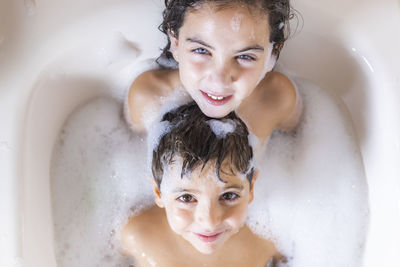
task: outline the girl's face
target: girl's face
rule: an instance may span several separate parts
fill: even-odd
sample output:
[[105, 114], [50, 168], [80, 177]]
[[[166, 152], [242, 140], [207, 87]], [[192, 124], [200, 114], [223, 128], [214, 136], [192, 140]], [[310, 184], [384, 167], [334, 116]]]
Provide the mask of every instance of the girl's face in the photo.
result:
[[240, 177], [233, 175], [226, 174], [221, 171], [221, 177], [225, 182], [220, 181], [216, 176], [215, 170], [213, 164], [207, 164], [202, 171], [200, 167], [191, 172], [189, 176], [181, 178], [180, 173], [182, 164], [174, 163], [166, 173], [161, 184], [161, 195], [156, 194], [156, 203], [161, 207], [165, 208], [168, 221], [172, 230], [189, 242], [200, 252], [206, 254], [211, 254], [233, 235], [244, 225], [247, 214], [248, 205], [253, 200], [253, 191], [245, 177]]
[[236, 6], [218, 10], [213, 4], [204, 4], [198, 9], [187, 13], [183, 25], [180, 29], [178, 39], [171, 36], [171, 50], [175, 59], [179, 64], [179, 72], [181, 81], [183, 85], [205, 114], [210, 117], [223, 117], [239, 106], [242, 100], [251, 94], [265, 73], [270, 50], [268, 17], [255, 10], [250, 11], [247, 6]]

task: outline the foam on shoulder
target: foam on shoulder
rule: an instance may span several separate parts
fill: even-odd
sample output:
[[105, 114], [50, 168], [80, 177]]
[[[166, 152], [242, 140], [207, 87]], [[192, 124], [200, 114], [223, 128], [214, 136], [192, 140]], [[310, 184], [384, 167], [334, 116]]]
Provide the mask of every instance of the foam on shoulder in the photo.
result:
[[167, 97], [162, 100], [162, 104], [161, 108], [155, 109], [143, 115], [144, 117], [143, 121], [146, 121], [147, 137], [147, 164], [150, 169], [151, 167], [152, 155], [153, 150], [158, 146], [159, 142], [164, 134], [170, 130], [170, 125], [168, 121], [161, 122], [163, 116], [168, 112], [192, 101], [191, 97], [182, 88], [178, 88]]

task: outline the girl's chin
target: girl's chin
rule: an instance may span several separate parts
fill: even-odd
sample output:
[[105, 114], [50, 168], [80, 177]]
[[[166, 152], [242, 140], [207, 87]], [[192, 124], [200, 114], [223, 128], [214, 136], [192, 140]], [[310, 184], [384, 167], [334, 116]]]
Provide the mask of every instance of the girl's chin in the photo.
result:
[[214, 118], [220, 118], [224, 117], [229, 114], [232, 110], [227, 110], [229, 109], [224, 110], [206, 109], [201, 109], [204, 114], [209, 117]]
[[195, 97], [191, 96], [199, 106], [202, 112], [209, 117], [216, 118], [221, 118], [227, 115], [234, 110], [235, 105], [234, 104], [234, 100], [233, 96], [228, 99], [224, 101], [212, 101], [208, 99], [202, 95], [196, 95]]
[[213, 118], [220, 118], [224, 117], [234, 110], [233, 109], [231, 105], [217, 106], [210, 105], [210, 104], [206, 102], [202, 102], [199, 106], [202, 112], [207, 116]]

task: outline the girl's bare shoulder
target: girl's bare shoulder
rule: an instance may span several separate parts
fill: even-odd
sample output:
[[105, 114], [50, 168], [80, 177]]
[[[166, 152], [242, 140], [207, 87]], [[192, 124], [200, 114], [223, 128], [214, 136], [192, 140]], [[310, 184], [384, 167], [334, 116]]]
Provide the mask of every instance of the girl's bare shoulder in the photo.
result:
[[295, 129], [300, 120], [301, 115], [303, 110], [303, 102], [300, 94], [293, 80], [283, 74], [278, 72], [274, 72], [270, 82], [271, 86], [271, 91], [277, 96], [276, 105], [271, 105], [276, 109], [278, 118], [277, 128], [284, 131], [289, 131]]
[[249, 97], [248, 97], [243, 101], [238, 110], [239, 116], [246, 121], [249, 128], [256, 136], [262, 140], [266, 140], [273, 130], [277, 127], [281, 128], [280, 126], [290, 117], [295, 108], [297, 95], [295, 86], [287, 76], [278, 72], [269, 72], [259, 84]]
[[130, 87], [127, 102], [129, 114], [128, 119], [133, 126], [140, 131], [141, 130], [145, 130], [142, 120], [143, 113], [150, 107], [154, 107], [161, 104], [161, 97], [165, 96], [171, 93], [174, 89], [178, 87], [180, 83], [179, 78], [178, 70], [172, 69], [156, 69], [147, 71], [141, 74], [135, 79]]
[[284, 118], [286, 114], [290, 113], [295, 105], [296, 101], [296, 90], [295, 86], [291, 80], [285, 75], [279, 72], [270, 72], [263, 81], [263, 86], [259, 89], [262, 96], [262, 101], [261, 102], [265, 108], [274, 110], [277, 113], [281, 113]]
[[173, 90], [177, 86], [179, 82], [178, 70], [174, 69], [153, 69], [144, 72], [137, 77], [132, 84], [130, 90], [134, 93], [146, 93], [150, 92], [160, 94], [160, 95], [167, 94], [169, 90]]

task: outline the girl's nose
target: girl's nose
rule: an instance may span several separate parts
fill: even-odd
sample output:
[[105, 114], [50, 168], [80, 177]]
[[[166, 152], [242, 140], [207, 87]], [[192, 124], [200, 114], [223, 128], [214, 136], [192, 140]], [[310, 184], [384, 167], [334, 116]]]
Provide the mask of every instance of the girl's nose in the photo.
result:
[[212, 89], [217, 90], [231, 89], [232, 83], [234, 82], [235, 78], [235, 72], [234, 67], [231, 63], [227, 62], [219, 62], [221, 63], [216, 62], [214, 67], [211, 71], [210, 75], [210, 79], [212, 83]]
[[204, 230], [207, 230], [211, 232], [215, 230], [217, 227], [222, 221], [223, 216], [223, 212], [221, 208], [217, 203], [214, 203], [210, 201], [205, 202], [203, 203], [199, 203], [196, 209], [196, 220], [198, 224], [202, 226]]

